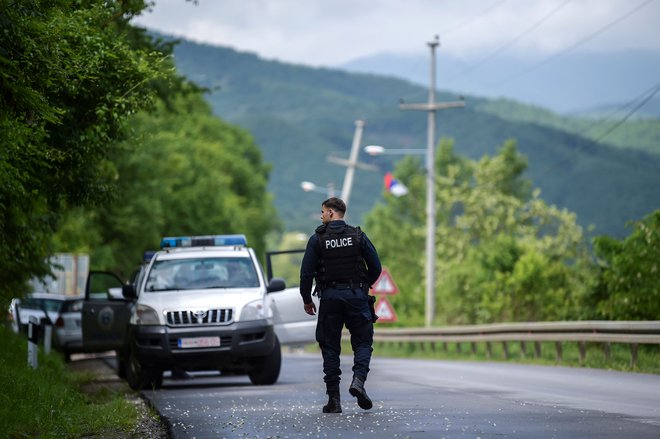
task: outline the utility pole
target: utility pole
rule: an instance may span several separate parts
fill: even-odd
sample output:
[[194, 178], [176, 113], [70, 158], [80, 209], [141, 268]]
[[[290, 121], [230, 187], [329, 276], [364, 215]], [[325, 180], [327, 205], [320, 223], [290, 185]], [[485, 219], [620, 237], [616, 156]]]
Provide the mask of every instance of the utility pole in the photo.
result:
[[349, 162], [346, 171], [342, 188], [341, 197], [344, 202], [348, 205], [349, 198], [350, 198], [358, 155], [364, 124], [364, 121], [360, 120], [355, 121], [356, 128], [354, 134], [351, 151], [349, 158]]
[[335, 196], [335, 186], [334, 182], [329, 182], [327, 186], [328, 193], [328, 197], [330, 197], [330, 198]]
[[404, 110], [428, 111], [428, 120], [426, 165], [427, 171], [426, 181], [427, 193], [426, 214], [427, 218], [426, 243], [426, 280], [425, 303], [425, 327], [431, 327], [435, 311], [435, 275], [436, 265], [435, 261], [436, 251], [435, 237], [436, 219], [435, 170], [435, 123], [437, 110], [466, 106], [463, 101], [436, 103], [435, 99], [436, 83], [436, 70], [435, 51], [439, 44], [439, 39], [436, 34], [434, 41], [427, 43], [431, 50], [431, 59], [430, 82], [428, 103], [410, 104], [400, 104], [399, 109]]
[[355, 120], [355, 126], [356, 126], [353, 138], [351, 151], [348, 160], [347, 160], [333, 156], [327, 156], [327, 161], [347, 167], [341, 193], [341, 197], [344, 202], [348, 206], [353, 184], [354, 176], [356, 167], [366, 170], [377, 170], [377, 166], [358, 162], [358, 156], [363, 130], [366, 123], [362, 120]]

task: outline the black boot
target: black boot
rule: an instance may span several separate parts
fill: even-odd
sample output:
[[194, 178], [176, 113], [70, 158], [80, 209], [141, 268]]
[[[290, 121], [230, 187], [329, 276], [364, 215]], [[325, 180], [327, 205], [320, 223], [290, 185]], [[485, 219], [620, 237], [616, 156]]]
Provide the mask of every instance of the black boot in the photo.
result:
[[364, 388], [364, 381], [358, 377], [354, 377], [348, 392], [353, 396], [357, 398], [357, 401], [360, 408], [367, 410], [372, 408], [373, 404], [371, 400], [368, 396]]
[[328, 403], [323, 407], [322, 412], [325, 413], [341, 413], [342, 411], [339, 394], [333, 394], [329, 396]]

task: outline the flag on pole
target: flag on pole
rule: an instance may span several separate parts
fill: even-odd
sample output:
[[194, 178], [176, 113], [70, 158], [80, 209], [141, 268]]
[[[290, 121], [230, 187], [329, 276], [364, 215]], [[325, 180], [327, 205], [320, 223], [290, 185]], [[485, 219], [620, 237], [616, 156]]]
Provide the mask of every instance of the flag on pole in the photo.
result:
[[385, 175], [384, 180], [385, 189], [393, 195], [399, 197], [407, 194], [408, 190], [406, 186], [402, 183], [393, 177], [391, 173], [387, 172]]

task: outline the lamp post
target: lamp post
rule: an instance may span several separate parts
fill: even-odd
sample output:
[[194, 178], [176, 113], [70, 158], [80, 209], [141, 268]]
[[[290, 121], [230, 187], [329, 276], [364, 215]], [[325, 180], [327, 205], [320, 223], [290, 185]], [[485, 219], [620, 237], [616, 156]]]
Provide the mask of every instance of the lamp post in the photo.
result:
[[397, 155], [420, 154], [426, 154], [427, 149], [415, 149], [413, 148], [409, 149], [405, 148], [399, 149], [386, 148], [382, 146], [378, 145], [369, 145], [364, 148], [364, 151], [371, 156], [388, 155]]
[[365, 124], [363, 120], [356, 120], [355, 122], [356, 126], [351, 151], [349, 158], [349, 163], [347, 167], [341, 194], [343, 201], [348, 205], [349, 200], [353, 183], [353, 180], [358, 157], [359, 147], [361, 140], [363, 128]]
[[348, 207], [353, 184], [355, 171], [356, 168], [372, 171], [377, 171], [378, 167], [368, 164], [359, 162], [358, 159], [359, 147], [361, 142], [362, 134], [365, 124], [364, 120], [356, 120], [355, 123], [356, 126], [351, 149], [350, 155], [348, 160], [332, 155], [327, 156], [328, 162], [347, 167], [341, 192], [341, 198]]
[[428, 111], [428, 116], [426, 160], [427, 172], [426, 178], [427, 184], [427, 198], [426, 207], [427, 225], [426, 248], [427, 263], [426, 268], [425, 325], [430, 328], [435, 312], [435, 229], [436, 225], [435, 169], [435, 127], [436, 111], [449, 108], [465, 107], [464, 101], [438, 103], [435, 99], [436, 85], [435, 79], [436, 73], [436, 63], [435, 52], [439, 44], [439, 39], [437, 35], [433, 40], [427, 44], [431, 51], [430, 85], [428, 102], [411, 104], [403, 103], [398, 106], [402, 110]]
[[304, 192], [315, 192], [325, 194], [329, 197], [335, 196], [335, 191], [333, 183], [329, 183], [326, 188], [320, 187], [314, 183], [309, 181], [303, 181], [300, 185]]

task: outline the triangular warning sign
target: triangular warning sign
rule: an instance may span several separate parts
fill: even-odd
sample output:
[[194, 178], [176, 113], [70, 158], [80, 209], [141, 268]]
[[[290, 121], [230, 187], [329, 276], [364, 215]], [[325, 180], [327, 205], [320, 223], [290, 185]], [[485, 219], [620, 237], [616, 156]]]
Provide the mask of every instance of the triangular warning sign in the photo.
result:
[[397, 322], [397, 317], [392, 306], [388, 300], [384, 297], [379, 297], [375, 305], [375, 314], [379, 317], [377, 322], [387, 323], [386, 322]]
[[397, 294], [399, 291], [391, 276], [386, 268], [383, 268], [381, 273], [379, 277], [373, 285], [372, 288], [375, 295], [381, 294], [392, 295]]

